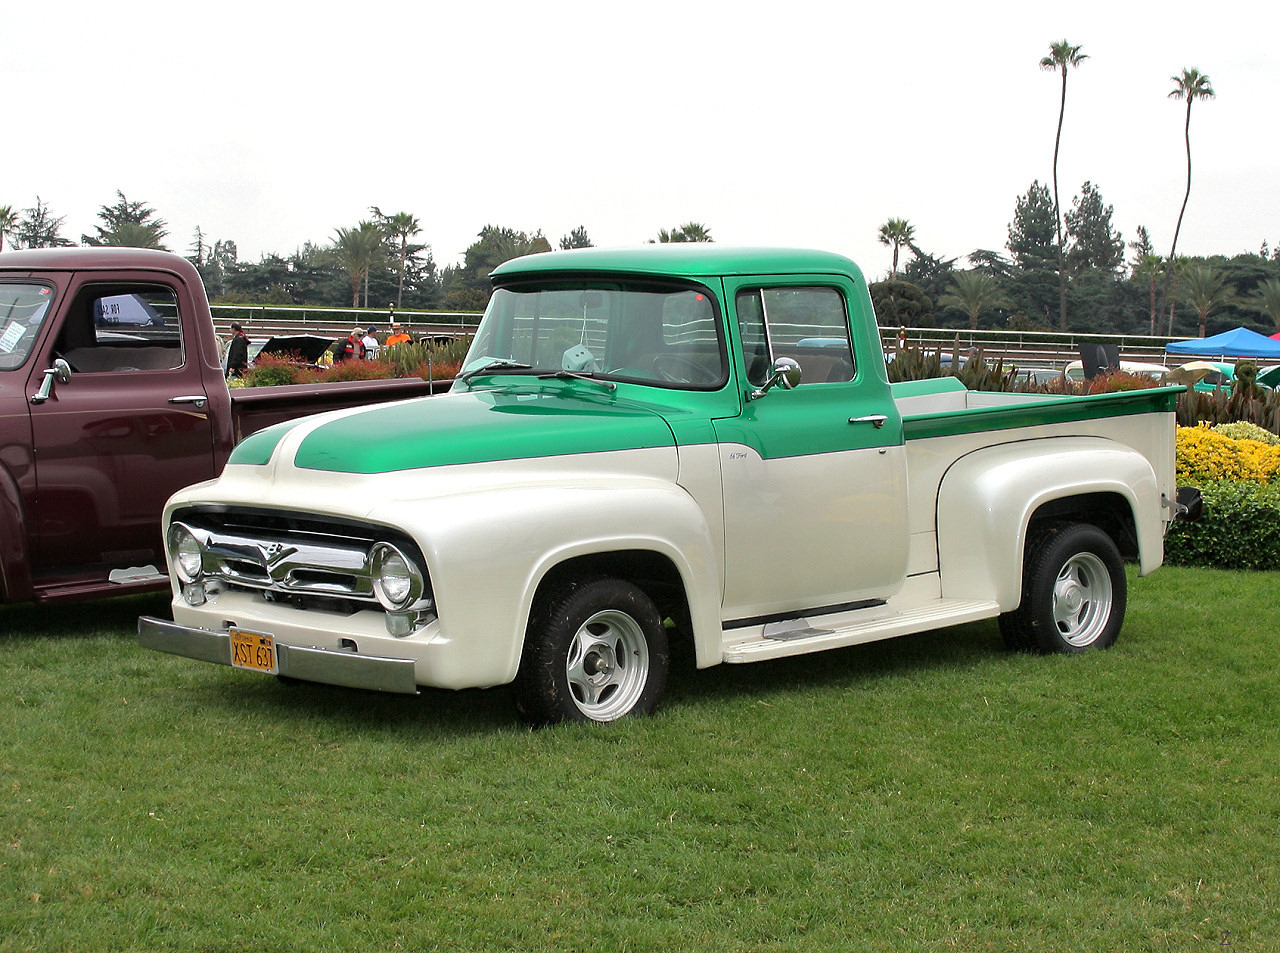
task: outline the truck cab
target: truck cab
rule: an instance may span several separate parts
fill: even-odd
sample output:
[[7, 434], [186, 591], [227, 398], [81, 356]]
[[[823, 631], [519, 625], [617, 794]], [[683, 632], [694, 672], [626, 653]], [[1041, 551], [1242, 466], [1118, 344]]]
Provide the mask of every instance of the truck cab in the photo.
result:
[[[886, 377], [879, 341], [862, 277], [847, 259], [811, 252], [785, 257], [773, 252], [671, 248], [652, 253], [673, 272], [665, 281], [626, 278], [622, 255], [600, 250], [589, 259], [598, 277], [541, 272], [570, 264], [553, 256], [522, 259], [493, 274], [497, 290], [455, 389], [488, 387], [532, 373], [587, 376], [652, 404], [670, 427], [681, 463], [678, 480], [698, 501], [715, 534], [718, 569], [725, 580], [724, 613], [729, 623], [794, 612], [797, 608], [884, 600], [902, 585], [906, 563], [905, 466], [902, 425]], [[804, 552], [805, 559], [778, 561], [777, 552]]]
[[193, 266], [173, 255], [135, 250], [74, 249], [56, 252], [29, 251], [6, 253], [0, 262], [0, 402], [6, 408], [0, 428], [0, 516], [8, 550], [3, 561], [6, 599], [53, 601], [91, 591], [122, 592], [163, 582], [163, 550], [157, 517], [166, 498], [179, 488], [215, 475], [220, 447], [224, 458], [230, 447], [229, 406], [202, 287]]

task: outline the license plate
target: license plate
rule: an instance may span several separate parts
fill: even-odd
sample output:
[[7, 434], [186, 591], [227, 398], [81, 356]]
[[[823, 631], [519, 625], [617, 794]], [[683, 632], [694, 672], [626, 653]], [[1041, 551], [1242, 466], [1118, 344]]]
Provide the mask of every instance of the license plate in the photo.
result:
[[278, 674], [277, 655], [273, 636], [264, 633], [249, 631], [233, 627], [229, 630], [231, 650], [231, 666], [271, 674]]

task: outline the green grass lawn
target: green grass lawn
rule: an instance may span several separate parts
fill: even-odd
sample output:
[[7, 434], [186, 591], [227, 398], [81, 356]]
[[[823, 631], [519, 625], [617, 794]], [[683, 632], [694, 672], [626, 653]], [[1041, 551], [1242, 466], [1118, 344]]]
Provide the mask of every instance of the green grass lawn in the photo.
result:
[[0, 608], [0, 671], [5, 742], [0, 757], [0, 951], [543, 950], [659, 951], [926, 950], [1065, 951], [1280, 950], [1280, 576], [1166, 568], [1131, 585], [1129, 618], [1115, 650], [1078, 657], [1031, 657], [1004, 652], [994, 622], [781, 662], [699, 670], [677, 665], [666, 703], [654, 719], [528, 732], [515, 720], [507, 690], [388, 697], [320, 686], [297, 686], [139, 649], [132, 638], [137, 614], [167, 612], [164, 599], [124, 599], [68, 608]]

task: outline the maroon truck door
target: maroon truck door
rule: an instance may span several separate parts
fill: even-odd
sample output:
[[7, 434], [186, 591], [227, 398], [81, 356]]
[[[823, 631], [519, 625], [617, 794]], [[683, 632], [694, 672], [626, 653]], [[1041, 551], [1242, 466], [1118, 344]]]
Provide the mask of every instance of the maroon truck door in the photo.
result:
[[29, 401], [36, 463], [36, 496], [27, 506], [34, 519], [36, 586], [107, 577], [111, 571], [149, 565], [164, 568], [159, 521], [165, 500], [177, 489], [214, 476], [214, 432], [194, 335], [183, 330], [195, 317], [193, 301], [181, 282], [138, 280], [137, 275], [79, 274], [68, 288], [60, 327], [46, 341], [28, 382], [28, 395], [38, 394], [45, 370], [61, 359], [70, 367], [69, 379], [54, 382], [47, 399]]

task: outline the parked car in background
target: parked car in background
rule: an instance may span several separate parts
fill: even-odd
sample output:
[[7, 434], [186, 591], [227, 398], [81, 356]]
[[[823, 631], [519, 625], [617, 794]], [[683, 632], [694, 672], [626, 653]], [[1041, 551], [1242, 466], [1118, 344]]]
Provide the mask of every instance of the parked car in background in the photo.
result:
[[[1167, 367], [1159, 364], [1129, 361], [1120, 361], [1119, 371], [1128, 373], [1145, 375], [1157, 380], [1163, 380], [1169, 371]], [[1068, 378], [1079, 381], [1085, 378], [1083, 365], [1081, 361], [1073, 361], [1066, 365], [1064, 372]]]
[[1192, 386], [1195, 391], [1212, 392], [1220, 388], [1230, 391], [1234, 378], [1234, 364], [1225, 362], [1197, 360], [1185, 363], [1170, 371], [1167, 379], [1172, 383], [1179, 383]]
[[1257, 383], [1262, 386], [1271, 388], [1275, 388], [1280, 385], [1280, 365], [1270, 365], [1260, 368], [1257, 379]]
[[1060, 379], [1064, 373], [1061, 369], [1049, 367], [1026, 367], [1018, 366], [1017, 380], [1020, 382], [1038, 384], [1047, 384]]
[[336, 343], [336, 339], [328, 336], [305, 334], [274, 336], [258, 344], [251, 344], [249, 348], [250, 367], [262, 355], [277, 355], [309, 365], [317, 365], [325, 351]]

